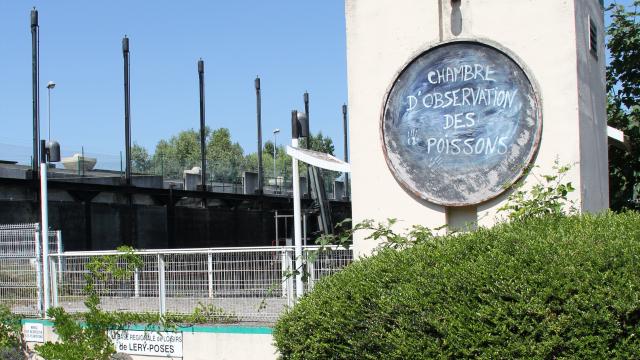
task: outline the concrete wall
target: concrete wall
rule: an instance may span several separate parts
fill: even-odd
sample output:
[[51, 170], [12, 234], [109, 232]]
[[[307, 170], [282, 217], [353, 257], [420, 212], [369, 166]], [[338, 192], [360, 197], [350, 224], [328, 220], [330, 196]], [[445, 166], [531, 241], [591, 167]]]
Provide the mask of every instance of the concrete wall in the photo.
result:
[[[525, 71], [538, 92], [542, 110], [543, 133], [535, 163], [541, 173], [553, 173], [552, 166], [557, 158], [562, 164], [576, 163], [565, 179], [581, 190], [572, 194], [572, 199], [581, 204], [583, 210], [596, 211], [606, 207], [606, 164], [606, 132], [602, 130], [604, 105], [601, 89], [604, 73], [590, 65], [587, 72], [577, 66], [584, 57], [575, 42], [584, 45], [583, 25], [576, 24], [577, 12], [596, 4], [598, 0], [529, 0], [507, 1], [485, 0], [461, 0], [459, 8], [452, 8], [451, 0], [345, 0], [351, 146], [353, 219], [357, 222], [367, 219], [384, 220], [388, 218], [399, 218], [399, 230], [417, 224], [434, 228], [448, 223], [458, 227], [470, 220], [476, 220], [479, 225], [490, 226], [497, 221], [496, 211], [506, 200], [508, 192], [479, 205], [461, 208], [447, 208], [417, 199], [404, 190], [394, 178], [385, 162], [380, 130], [380, 121], [385, 95], [397, 75], [410, 60], [425, 50], [441, 42], [466, 39], [480, 40], [498, 47], [511, 56]], [[377, 245], [370, 241], [363, 241], [364, 233], [355, 238], [355, 249], [358, 254], [368, 253]], [[578, 96], [579, 83], [583, 89], [596, 85], [597, 91]], [[529, 186], [535, 179], [530, 175], [525, 180]], [[601, 10], [595, 13], [602, 22]]]
[[[576, 164], [565, 179], [579, 189], [581, 185], [580, 170], [580, 148], [578, 106], [575, 33], [573, 1], [536, 0], [538, 1], [522, 1], [502, 2], [482, 1], [473, 3], [473, 31], [476, 36], [494, 40], [507, 48], [518, 57], [531, 79], [538, 87], [542, 110], [543, 133], [535, 165], [540, 167], [533, 171], [544, 174], [554, 174], [553, 166], [556, 159], [562, 164]], [[491, 201], [478, 206], [479, 225], [490, 226], [496, 221], [497, 209], [505, 202], [508, 192]], [[575, 201], [580, 202], [580, 192], [574, 192], [570, 197]], [[537, 180], [529, 175], [526, 179], [528, 185], [536, 184]]]
[[[131, 207], [123, 204], [63, 202], [49, 202], [49, 223], [51, 228], [61, 230], [66, 251], [91, 250], [111, 250], [123, 244], [128, 244], [141, 249], [208, 247], [271, 246], [275, 234], [275, 224], [271, 209], [258, 210], [215, 208], [199, 208], [176, 206], [172, 218], [168, 218], [166, 206], [150, 205], [135, 205]], [[0, 201], [0, 218], [4, 224], [38, 222], [39, 204], [28, 201]], [[168, 221], [172, 221], [173, 243], [170, 243]], [[337, 211], [336, 216], [348, 217], [348, 213]]]
[[[178, 359], [193, 360], [207, 360], [211, 359], [222, 360], [251, 360], [256, 359], [265, 360], [277, 358], [276, 350], [273, 345], [272, 328], [256, 326], [196, 326], [179, 329], [183, 339], [182, 347], [183, 357], [163, 357], [135, 355], [130, 355], [133, 360]], [[58, 338], [53, 329], [52, 322], [45, 320], [25, 320], [24, 323], [35, 322], [44, 324], [44, 340], [55, 342]], [[29, 347], [33, 348], [36, 343], [28, 343]], [[135, 330], [145, 330], [141, 327]]]
[[[384, 220], [391, 217], [401, 219], [400, 227], [416, 223], [431, 227], [435, 227], [445, 224], [445, 209], [440, 206], [416, 200], [400, 187], [389, 170], [384, 158], [380, 136], [380, 118], [385, 94], [397, 74], [408, 61], [423, 50], [439, 41], [439, 9], [437, 1], [389, 0], [345, 0], [347, 42], [347, 58], [350, 149], [352, 193], [352, 212], [354, 224], [366, 219]], [[355, 252], [368, 253], [376, 245], [369, 241], [361, 241], [362, 232], [355, 240]]]
[[[256, 203], [250, 198], [232, 208], [221, 200], [209, 199], [207, 208], [201, 208], [201, 198], [182, 199], [179, 205], [172, 207], [153, 202], [152, 197], [142, 194], [134, 195], [134, 206], [127, 205], [124, 195], [113, 193], [102, 193], [89, 201], [74, 200], [68, 192], [56, 189], [49, 194], [58, 199], [49, 201], [49, 223], [52, 229], [61, 230], [66, 251], [89, 250], [111, 250], [123, 244], [130, 244], [139, 249], [254, 246], [271, 246], [275, 239], [275, 229], [274, 210], [290, 214], [290, 204], [285, 201]], [[26, 187], [0, 186], [0, 223], [8, 224], [37, 222], [39, 218], [40, 204], [34, 201], [34, 193]], [[333, 222], [337, 223], [351, 216], [350, 206], [348, 202], [331, 201]], [[317, 231], [317, 223], [310, 220], [308, 230], [310, 234]], [[281, 222], [279, 231], [282, 238], [284, 231], [284, 226]], [[194, 204], [188, 204], [186, 200], [191, 200]]]
[[[577, 58], [580, 128], [581, 147], [580, 152], [580, 166], [582, 182], [580, 189], [582, 201], [581, 210], [589, 212], [601, 211], [603, 203], [608, 205], [609, 201], [608, 166], [608, 147], [606, 131], [607, 125], [606, 104], [605, 35], [604, 15], [599, 0], [583, 0], [575, 2], [577, 46]], [[598, 46], [595, 57], [591, 52], [590, 44], [590, 20], [596, 24]]]
[[224, 359], [232, 360], [233, 359], [277, 359], [276, 350], [273, 344], [273, 339], [271, 334], [259, 334], [225, 333], [221, 332], [217, 333], [197, 332], [189, 334], [185, 332], [184, 339], [184, 359], [195, 360]]

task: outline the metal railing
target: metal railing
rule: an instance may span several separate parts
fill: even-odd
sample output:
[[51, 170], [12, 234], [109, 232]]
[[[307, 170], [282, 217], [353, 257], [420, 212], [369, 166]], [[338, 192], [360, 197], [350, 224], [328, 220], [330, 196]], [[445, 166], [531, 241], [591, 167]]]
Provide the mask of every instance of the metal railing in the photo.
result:
[[[126, 279], [98, 281], [95, 285], [101, 301], [101, 308], [110, 311], [137, 312], [156, 312], [189, 315], [198, 307], [213, 311], [218, 318], [234, 321], [274, 321], [286, 306], [292, 305], [295, 292], [292, 275], [294, 248], [276, 247], [193, 249], [135, 251], [144, 264]], [[62, 307], [71, 312], [85, 311], [84, 300], [85, 275], [89, 273], [86, 265], [96, 256], [118, 256], [119, 252], [107, 251], [96, 252], [70, 252], [51, 255], [52, 286], [54, 290], [53, 305]], [[308, 264], [309, 279], [307, 287], [311, 288], [320, 277], [336, 272], [352, 261], [352, 251], [333, 247], [321, 251], [313, 263]], [[318, 251], [319, 247], [307, 247], [304, 252]]]
[[[285, 246], [271, 247], [152, 250], [135, 251], [143, 264], [124, 279], [107, 278], [96, 280], [94, 287], [100, 298], [100, 308], [109, 311], [190, 315], [197, 309], [213, 316], [212, 321], [231, 321], [272, 322], [289, 306], [293, 305], [295, 291], [293, 277], [294, 248]], [[53, 249], [49, 257], [51, 288], [50, 298], [52, 306], [59, 306], [72, 313], [87, 311], [84, 302], [87, 295], [85, 289], [89, 263], [98, 257], [118, 256], [122, 254], [116, 251], [60, 252]], [[41, 255], [34, 255], [30, 257], [0, 257], [0, 268], [18, 275], [17, 266], [21, 266], [24, 276], [15, 276], [0, 283], [0, 301], [8, 305], [14, 312], [30, 316], [42, 316], [42, 283], [41, 265], [37, 262]], [[313, 252], [319, 252], [307, 266], [308, 280], [305, 286], [309, 291], [320, 278], [338, 271], [352, 261], [352, 250], [334, 247], [321, 248], [314, 246], [304, 247], [304, 257]], [[20, 289], [27, 294], [11, 293], [8, 289]], [[118, 266], [125, 267], [125, 263], [119, 262]], [[118, 257], [120, 262], [126, 257]]]
[[[39, 224], [14, 224], [10, 225], [0, 225], [0, 301], [16, 313], [31, 316], [40, 316], [44, 315], [42, 306], [45, 294], [42, 289], [42, 281], [43, 277], [42, 268], [42, 257], [40, 231]], [[49, 249], [51, 253], [58, 253], [62, 251], [61, 235], [60, 231], [49, 231]]]

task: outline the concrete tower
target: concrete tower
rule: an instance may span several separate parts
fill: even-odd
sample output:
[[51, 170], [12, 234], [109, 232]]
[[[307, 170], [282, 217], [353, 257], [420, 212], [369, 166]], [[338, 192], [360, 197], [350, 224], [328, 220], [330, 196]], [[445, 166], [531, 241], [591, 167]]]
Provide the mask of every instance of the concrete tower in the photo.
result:
[[[509, 193], [506, 188], [522, 178], [529, 187], [537, 180], [522, 169], [537, 165], [535, 172], [549, 174], [556, 159], [562, 164], [574, 164], [565, 178], [578, 189], [570, 196], [582, 212], [596, 212], [608, 207], [608, 188], [603, 4], [597, 0], [345, 0], [351, 147], [353, 221], [398, 219], [400, 229], [413, 225], [458, 227], [470, 223], [489, 227], [497, 221], [496, 210], [503, 205]], [[357, 253], [369, 253], [376, 244], [362, 239], [362, 233], [354, 240]]]

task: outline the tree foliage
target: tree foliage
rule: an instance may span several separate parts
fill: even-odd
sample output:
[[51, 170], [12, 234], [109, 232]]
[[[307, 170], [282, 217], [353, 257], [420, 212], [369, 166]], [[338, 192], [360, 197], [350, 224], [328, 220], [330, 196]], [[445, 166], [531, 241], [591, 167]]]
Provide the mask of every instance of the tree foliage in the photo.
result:
[[219, 128], [212, 132], [209, 137], [206, 149], [207, 153], [208, 169], [211, 173], [214, 179], [232, 182], [241, 175], [245, 162], [243, 150], [239, 143], [232, 143], [230, 131], [226, 128]]
[[[182, 131], [168, 139], [159, 140], [154, 152], [151, 156], [144, 148], [135, 143], [132, 149], [132, 159], [134, 171], [140, 173], [155, 173], [170, 179], [182, 179], [182, 171], [201, 166], [200, 143], [200, 135], [198, 130], [191, 129]], [[256, 151], [246, 155], [239, 142], [233, 142], [230, 131], [226, 128], [221, 128], [213, 130], [207, 127], [205, 131], [206, 138], [205, 143], [208, 178], [214, 181], [233, 182], [237, 181], [244, 171], [258, 171], [258, 159]], [[291, 179], [291, 158], [286, 153], [285, 144], [281, 143], [276, 147], [274, 163], [274, 142], [269, 140], [263, 144], [263, 167], [266, 183], [274, 176], [286, 179]], [[335, 150], [332, 139], [320, 132], [309, 137], [312, 150], [332, 154]], [[327, 171], [325, 175], [326, 181], [330, 181], [336, 178], [339, 174]], [[305, 164], [300, 164], [300, 174], [306, 177], [307, 170]], [[300, 147], [306, 147], [306, 139], [301, 139]]]
[[[334, 147], [333, 140], [327, 136], [323, 136], [322, 132], [319, 132], [315, 135], [311, 134], [309, 138], [310, 146], [311, 149], [317, 151], [332, 155], [334, 155], [335, 148]], [[300, 142], [300, 147], [306, 148], [307, 139], [303, 138]]]
[[[199, 132], [192, 129], [180, 131], [180, 132], [167, 140], [160, 140], [156, 146], [155, 151], [152, 157], [156, 173], [160, 172], [163, 175], [169, 178], [182, 178], [182, 171], [196, 166], [200, 166], [200, 140]], [[207, 135], [211, 132], [208, 128], [204, 131]]]
[[[201, 166], [200, 132], [193, 129], [181, 131], [168, 139], [163, 139], [158, 142], [153, 155], [149, 155], [145, 149], [135, 144], [132, 151], [132, 157], [134, 170], [143, 173], [153, 173], [162, 175], [168, 178], [178, 179], [182, 178], [182, 171]], [[225, 181], [230, 182], [235, 181], [246, 164], [243, 148], [237, 143], [232, 141], [230, 131], [224, 127], [212, 131], [208, 126], [205, 130], [205, 146], [208, 177], [215, 181]]]
[[[270, 178], [277, 177], [290, 178], [291, 172], [291, 158], [286, 153], [286, 149], [284, 144], [279, 144], [275, 150], [275, 164], [274, 161], [274, 143], [269, 140], [264, 143], [262, 155], [263, 157], [263, 170], [266, 183], [268, 183]], [[246, 156], [246, 160], [247, 168], [257, 172], [258, 168], [257, 153], [255, 152]]]
[[640, 193], [640, 106], [638, 102], [640, 98], [640, 24], [638, 20], [638, 8], [640, 0], [635, 0], [631, 8], [626, 8], [622, 5], [615, 4], [608, 8], [611, 20], [607, 33], [607, 46], [610, 55], [610, 59], [607, 69], [607, 81], [608, 101], [607, 112], [609, 125], [623, 131], [629, 138], [629, 149], [610, 147], [609, 152], [610, 187], [610, 204], [612, 209], [617, 210], [625, 208], [632, 208], [639, 209], [638, 201]]
[[137, 173], [146, 174], [150, 172], [152, 163], [150, 156], [145, 148], [141, 146], [134, 142], [131, 151], [131, 156], [133, 172]]

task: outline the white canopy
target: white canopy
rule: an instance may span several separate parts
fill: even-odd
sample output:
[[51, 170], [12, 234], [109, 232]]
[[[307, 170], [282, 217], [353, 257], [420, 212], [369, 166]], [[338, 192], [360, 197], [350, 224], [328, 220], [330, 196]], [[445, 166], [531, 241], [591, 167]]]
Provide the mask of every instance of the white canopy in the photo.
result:
[[291, 146], [287, 146], [287, 154], [298, 160], [320, 168], [340, 172], [350, 172], [350, 164], [343, 161], [331, 155], [316, 151], [299, 148], [295, 148]]

